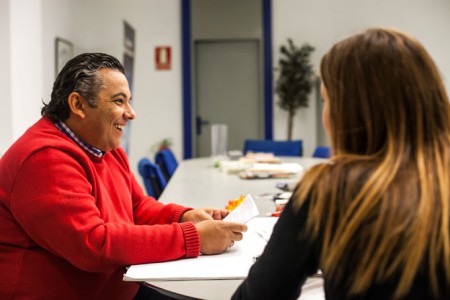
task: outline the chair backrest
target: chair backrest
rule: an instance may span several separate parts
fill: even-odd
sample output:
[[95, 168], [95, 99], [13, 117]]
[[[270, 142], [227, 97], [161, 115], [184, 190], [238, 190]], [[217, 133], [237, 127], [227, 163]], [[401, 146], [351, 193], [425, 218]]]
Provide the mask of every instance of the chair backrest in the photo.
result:
[[272, 153], [276, 156], [302, 156], [303, 152], [302, 141], [300, 140], [284, 141], [262, 140], [253, 140], [249, 139], [244, 141], [244, 149], [243, 151], [245, 155], [248, 152], [268, 152]]
[[330, 147], [324, 146], [317, 146], [315, 150], [312, 155], [312, 157], [321, 158], [329, 158], [331, 155], [331, 151]]
[[138, 164], [138, 170], [143, 179], [144, 185], [148, 195], [158, 199], [167, 184], [167, 182], [164, 177], [158, 165], [152, 162], [146, 158], [142, 158]]
[[155, 157], [155, 161], [160, 167], [167, 181], [171, 178], [175, 171], [178, 165], [178, 162], [172, 151], [168, 148], [165, 149], [161, 150], [160, 150], [156, 153]]

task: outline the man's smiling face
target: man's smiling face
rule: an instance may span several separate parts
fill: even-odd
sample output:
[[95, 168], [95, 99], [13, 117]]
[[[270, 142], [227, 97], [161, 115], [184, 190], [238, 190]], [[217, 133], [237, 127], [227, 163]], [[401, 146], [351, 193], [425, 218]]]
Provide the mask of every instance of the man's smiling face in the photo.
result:
[[86, 118], [83, 122], [85, 131], [83, 135], [84, 140], [89, 144], [103, 151], [109, 151], [120, 147], [123, 131], [129, 120], [135, 119], [135, 113], [130, 104], [131, 98], [128, 82], [124, 74], [116, 70], [108, 69], [102, 69], [99, 72], [103, 82], [103, 86], [96, 98], [96, 107], [91, 107], [86, 104]]

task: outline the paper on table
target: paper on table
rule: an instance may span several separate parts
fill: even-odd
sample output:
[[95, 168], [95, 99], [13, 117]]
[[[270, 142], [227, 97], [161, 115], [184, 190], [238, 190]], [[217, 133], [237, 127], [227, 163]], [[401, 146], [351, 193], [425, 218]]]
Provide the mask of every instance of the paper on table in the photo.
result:
[[286, 178], [301, 174], [304, 170], [302, 166], [296, 163], [269, 164], [267, 163], [256, 163], [249, 168], [239, 173], [239, 177], [243, 179], [255, 179], [278, 178]]
[[136, 265], [131, 266], [127, 271], [123, 279], [126, 281], [165, 281], [188, 280], [236, 279], [242, 279], [246, 278], [249, 270], [254, 262], [252, 258], [261, 254], [266, 244], [266, 238], [261, 238], [261, 232], [266, 233], [269, 237], [277, 218], [255, 218], [248, 223], [248, 231], [243, 233], [244, 236], [243, 240], [236, 242], [235, 245], [224, 253], [219, 255], [200, 255], [198, 258], [184, 259], [174, 261]]
[[303, 170], [303, 168], [300, 164], [296, 163], [283, 163], [279, 164], [259, 163], [255, 163], [251, 168], [247, 170], [253, 172], [274, 173], [290, 173], [294, 174], [298, 173]]
[[252, 219], [254, 217], [259, 215], [259, 211], [253, 199], [250, 194], [247, 194], [245, 198], [242, 203], [229, 213], [223, 220], [225, 221], [232, 222], [245, 223]]

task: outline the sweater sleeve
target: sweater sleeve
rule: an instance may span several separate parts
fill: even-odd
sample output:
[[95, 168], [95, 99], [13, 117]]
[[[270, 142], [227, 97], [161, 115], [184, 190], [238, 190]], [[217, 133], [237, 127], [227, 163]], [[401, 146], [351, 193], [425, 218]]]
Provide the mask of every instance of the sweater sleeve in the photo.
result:
[[[116, 207], [109, 207], [108, 203], [117, 199], [111, 197], [121, 189], [109, 191], [100, 183], [92, 178], [94, 172], [89, 172], [89, 164], [59, 150], [47, 149], [31, 156], [21, 167], [15, 182], [10, 203], [10, 210], [29, 238], [28, 247], [37, 245], [70, 262], [82, 270], [94, 272], [108, 271], [125, 265], [165, 261], [199, 255], [199, 237], [192, 223], [177, 223], [168, 221], [174, 212], [179, 215], [184, 208], [173, 205], [168, 207], [149, 198], [148, 211], [152, 211], [153, 221], [151, 225], [143, 223], [138, 225], [134, 224], [131, 209], [128, 216], [126, 208], [117, 207], [117, 205], [129, 205], [122, 201], [115, 201]], [[102, 203], [93, 194], [93, 189], [102, 197]]]
[[152, 197], [145, 195], [142, 188], [136, 180], [133, 174], [131, 174], [131, 188], [133, 207], [134, 222], [137, 224], [168, 224], [178, 222], [182, 214], [187, 211], [194, 209], [190, 207], [186, 207], [172, 203], [170, 204], [163, 204]]
[[[137, 224], [152, 224], [156, 223], [163, 224], [178, 223], [182, 214], [187, 211], [194, 208], [173, 204], [163, 204], [152, 197], [145, 195], [141, 186], [137, 182], [133, 174], [131, 174], [132, 197], [133, 201], [133, 208], [134, 222]], [[194, 224], [190, 222], [182, 223], [180, 225], [183, 231], [186, 248], [186, 257], [197, 257], [200, 252], [200, 241], [197, 230]]]
[[308, 206], [304, 204], [298, 213], [294, 212], [291, 199], [285, 208], [274, 228], [272, 235], [263, 253], [259, 259], [252, 267], [249, 272], [248, 276], [238, 288], [231, 299], [297, 299], [301, 291], [301, 287], [309, 276], [313, 275], [318, 269], [318, 253], [317, 248], [312, 242], [307, 240], [304, 236]]

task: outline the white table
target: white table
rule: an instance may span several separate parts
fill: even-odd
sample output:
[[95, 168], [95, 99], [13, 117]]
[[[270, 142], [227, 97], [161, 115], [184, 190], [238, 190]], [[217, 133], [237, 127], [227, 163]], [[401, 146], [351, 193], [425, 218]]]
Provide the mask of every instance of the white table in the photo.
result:
[[[227, 174], [214, 167], [214, 160], [211, 158], [197, 158], [183, 161], [179, 164], [178, 168], [159, 199], [162, 203], [175, 203], [187, 206], [192, 206], [196, 208], [209, 207], [216, 207], [220, 208], [225, 206], [229, 200], [238, 198], [242, 194], [251, 194], [253, 197], [262, 215], [273, 211], [275, 207], [271, 196], [282, 191], [276, 188], [276, 182], [286, 181], [295, 182], [299, 180], [299, 176], [287, 178], [255, 179], [244, 180], [239, 178], [237, 174]], [[300, 158], [287, 157], [282, 159], [285, 162], [297, 162], [305, 169], [324, 161], [323, 159], [298, 157]]]
[[[285, 179], [261, 179], [245, 180], [241, 179], [235, 174], [227, 174], [214, 167], [214, 162], [212, 158], [198, 158], [182, 161], [164, 191], [159, 200], [164, 203], [175, 203], [196, 208], [209, 207], [223, 208], [229, 200], [238, 198], [242, 194], [252, 194], [262, 217], [276, 208], [271, 196], [281, 191], [275, 187], [278, 181], [298, 181], [301, 174], [297, 177]], [[146, 284], [166, 294], [182, 299], [229, 299], [242, 280], [195, 280], [191, 281], [168, 281], [146, 282]], [[303, 287], [300, 299], [320, 300], [325, 299], [323, 289], [323, 278], [315, 277], [308, 279]], [[306, 169], [325, 160], [321, 159], [299, 157], [301, 158], [283, 158], [283, 162], [297, 162]]]

